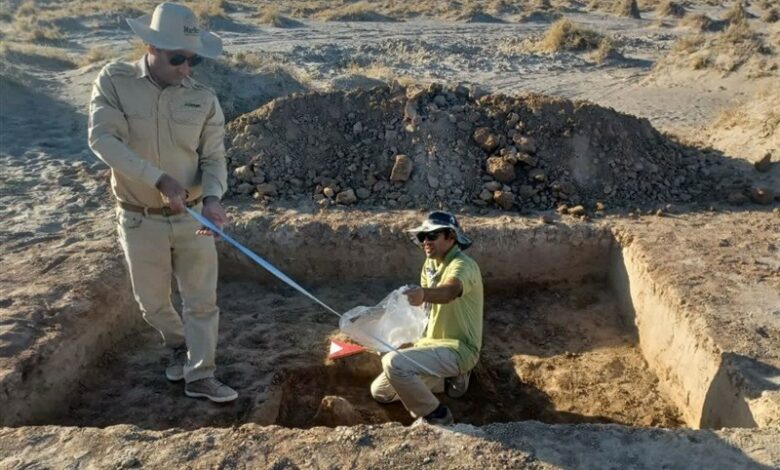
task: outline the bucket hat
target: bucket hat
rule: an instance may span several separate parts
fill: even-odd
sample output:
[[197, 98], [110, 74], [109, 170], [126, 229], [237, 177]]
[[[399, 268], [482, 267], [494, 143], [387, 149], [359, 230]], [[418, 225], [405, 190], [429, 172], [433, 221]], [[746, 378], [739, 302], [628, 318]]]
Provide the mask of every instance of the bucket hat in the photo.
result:
[[406, 231], [413, 235], [413, 240], [416, 244], [420, 244], [415, 235], [421, 233], [425, 233], [447, 228], [453, 230], [456, 235], [456, 241], [460, 248], [464, 250], [471, 246], [472, 242], [463, 232], [455, 216], [449, 212], [441, 211], [435, 211], [428, 214], [427, 218], [418, 226], [412, 229]]
[[185, 50], [201, 56], [214, 59], [218, 57], [222, 51], [222, 39], [215, 34], [201, 29], [198, 20], [191, 9], [183, 5], [165, 2], [158, 5], [152, 15], [145, 15], [139, 18], [126, 20], [133, 31], [146, 43], [163, 50]]

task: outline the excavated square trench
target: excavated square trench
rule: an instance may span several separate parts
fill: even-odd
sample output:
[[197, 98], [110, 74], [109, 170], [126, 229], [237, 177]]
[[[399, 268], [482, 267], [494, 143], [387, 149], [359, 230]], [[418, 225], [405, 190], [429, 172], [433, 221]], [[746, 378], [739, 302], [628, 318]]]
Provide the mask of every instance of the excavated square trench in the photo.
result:
[[[642, 312], [631, 307], [630, 271], [625, 268], [619, 244], [608, 231], [588, 228], [581, 230], [558, 230], [553, 236], [519, 230], [477, 234], [477, 239], [489, 235], [495, 242], [477, 245], [470, 251], [481, 266], [486, 287], [484, 348], [467, 395], [460, 399], [440, 398], [451, 407], [457, 421], [476, 425], [526, 420], [554, 423], [618, 423], [632, 426], [697, 427], [695, 412], [685, 408], [679, 391], [659, 381], [641, 343], [653, 344], [664, 339], [642, 338], [637, 319]], [[102, 427], [117, 424], [132, 424], [148, 429], [230, 426], [246, 422], [300, 428], [395, 421], [407, 424], [412, 420], [401, 404], [381, 405], [370, 399], [369, 384], [381, 369], [378, 355], [365, 353], [331, 363], [325, 360], [330, 338], [337, 334], [338, 319], [305, 297], [269, 278], [229, 247], [221, 247], [220, 305], [222, 309], [217, 376], [240, 391], [237, 402], [221, 405], [183, 397], [183, 383], [169, 383], [164, 377], [164, 352], [153, 329], [143, 324], [130, 339], [101, 354], [82, 374], [74, 390], [63, 394], [61, 405], [16, 424], [49, 424]], [[415, 279], [423, 256], [414, 247], [369, 236], [351, 240], [348, 248], [265, 243], [265, 255], [338, 311], [379, 302], [390, 290]], [[138, 315], [136, 307], [130, 304], [117, 307], [116, 315]]]

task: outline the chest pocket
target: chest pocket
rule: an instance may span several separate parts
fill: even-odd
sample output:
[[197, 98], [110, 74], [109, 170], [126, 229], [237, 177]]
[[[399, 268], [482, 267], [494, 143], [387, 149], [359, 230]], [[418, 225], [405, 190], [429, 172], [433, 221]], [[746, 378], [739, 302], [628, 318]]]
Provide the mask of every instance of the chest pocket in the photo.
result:
[[198, 97], [191, 98], [180, 98], [171, 102], [171, 108], [170, 112], [174, 123], [185, 125], [197, 125], [202, 127], [205, 122], [208, 109], [208, 100]]
[[208, 97], [199, 96], [195, 95], [178, 97], [170, 102], [170, 113], [173, 133], [173, 137], [177, 144], [191, 151], [196, 151], [198, 147], [202, 131], [206, 121], [209, 108], [209, 104]]

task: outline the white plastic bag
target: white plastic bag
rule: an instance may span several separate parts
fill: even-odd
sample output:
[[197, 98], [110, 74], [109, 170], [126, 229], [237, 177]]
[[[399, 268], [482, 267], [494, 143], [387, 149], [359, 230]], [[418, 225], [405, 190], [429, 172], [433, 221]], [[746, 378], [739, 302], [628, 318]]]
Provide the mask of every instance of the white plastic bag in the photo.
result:
[[427, 314], [421, 307], [414, 307], [410, 305], [406, 296], [402, 293], [409, 287], [403, 287], [393, 291], [378, 304], [370, 307], [364, 306], [355, 307], [342, 315], [339, 324], [341, 331], [358, 343], [368, 348], [381, 352], [387, 352], [392, 351], [371, 336], [373, 336], [380, 339], [396, 348], [406, 343], [414, 342], [422, 337], [427, 323]]

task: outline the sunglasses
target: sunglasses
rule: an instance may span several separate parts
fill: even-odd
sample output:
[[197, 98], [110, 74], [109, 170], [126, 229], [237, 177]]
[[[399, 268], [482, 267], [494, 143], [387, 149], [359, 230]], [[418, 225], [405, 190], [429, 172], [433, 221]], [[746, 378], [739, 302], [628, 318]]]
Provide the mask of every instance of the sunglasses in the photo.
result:
[[201, 56], [195, 55], [188, 57], [181, 54], [176, 54], [169, 57], [169, 61], [170, 65], [175, 66], [181, 66], [184, 62], [188, 62], [190, 67], [193, 67], [201, 63], [203, 59]]
[[438, 239], [441, 234], [446, 233], [447, 229], [439, 230], [429, 232], [422, 232], [417, 234], [416, 236], [419, 242], [422, 243], [426, 240], [430, 241], [434, 241]]

